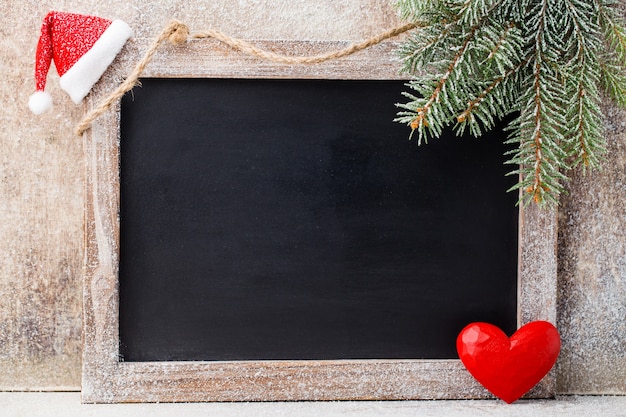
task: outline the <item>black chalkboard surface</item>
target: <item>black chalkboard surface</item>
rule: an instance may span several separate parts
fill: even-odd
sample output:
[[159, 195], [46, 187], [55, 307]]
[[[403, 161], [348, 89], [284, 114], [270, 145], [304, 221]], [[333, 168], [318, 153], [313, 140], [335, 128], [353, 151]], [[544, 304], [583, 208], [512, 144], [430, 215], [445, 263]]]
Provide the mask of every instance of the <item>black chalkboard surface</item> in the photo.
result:
[[278, 360], [456, 358], [455, 337], [469, 321], [490, 321], [511, 334], [516, 328], [517, 248], [517, 220], [516, 195], [505, 192], [516, 180], [505, 176], [503, 135], [498, 129], [479, 139], [449, 135], [419, 147], [407, 138], [407, 127], [393, 122], [404, 86], [398, 81], [192, 79], [144, 79], [141, 87], [124, 97], [121, 108], [120, 313], [120, 351], [123, 361]]

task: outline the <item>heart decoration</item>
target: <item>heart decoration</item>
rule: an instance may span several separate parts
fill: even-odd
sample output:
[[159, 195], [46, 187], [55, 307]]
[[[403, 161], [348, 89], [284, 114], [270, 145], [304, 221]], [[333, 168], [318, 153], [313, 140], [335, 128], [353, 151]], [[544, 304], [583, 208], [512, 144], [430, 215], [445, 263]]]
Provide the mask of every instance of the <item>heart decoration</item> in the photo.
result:
[[457, 338], [457, 351], [462, 362], [473, 377], [495, 396], [510, 404], [518, 399], [536, 385], [550, 370], [556, 361], [560, 350], [560, 337], [558, 331], [551, 323], [544, 321], [535, 321], [527, 324], [516, 331], [510, 338], [500, 329], [492, 324], [479, 322], [469, 324], [460, 333]]

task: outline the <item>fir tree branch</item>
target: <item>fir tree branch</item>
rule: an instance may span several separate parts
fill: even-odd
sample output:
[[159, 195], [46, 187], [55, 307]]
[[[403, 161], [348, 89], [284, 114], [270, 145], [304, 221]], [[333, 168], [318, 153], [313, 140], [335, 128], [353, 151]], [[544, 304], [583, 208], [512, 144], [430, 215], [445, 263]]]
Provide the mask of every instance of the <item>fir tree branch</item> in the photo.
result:
[[505, 30], [499, 38], [494, 47], [490, 52], [488, 56], [487, 55], [487, 60], [491, 60], [494, 56], [496, 56], [498, 52], [503, 46], [510, 32], [515, 28], [515, 24], [513, 22], [509, 22], [506, 26]]
[[622, 107], [626, 107], [626, 72], [623, 67], [618, 64], [616, 59], [613, 54], [607, 53], [604, 58], [600, 59], [599, 63], [601, 74], [601, 82], [604, 89], [614, 101]]
[[452, 35], [450, 31], [449, 25], [445, 25], [440, 28], [431, 25], [425, 28], [414, 38], [410, 39], [399, 51], [403, 57], [403, 71], [411, 73], [414, 72], [426, 62], [430, 61], [430, 58], [437, 49], [441, 47], [446, 38]]
[[566, 0], [567, 10], [571, 17], [572, 23], [573, 38], [576, 42], [573, 66], [574, 74], [569, 77], [573, 79], [571, 90], [575, 98], [572, 104], [571, 111], [573, 120], [571, 124], [573, 128], [572, 134], [566, 139], [569, 143], [567, 152], [573, 159], [571, 167], [581, 164], [585, 168], [597, 168], [602, 157], [606, 152], [605, 140], [600, 127], [604, 122], [599, 105], [600, 97], [597, 87], [600, 75], [600, 67], [593, 58], [592, 51], [597, 50], [601, 42], [598, 38], [600, 28], [596, 25], [594, 17], [597, 13], [592, 4], [584, 3], [575, 6], [572, 0]]
[[452, 61], [447, 70], [438, 82], [432, 93], [423, 106], [416, 109], [416, 117], [409, 123], [412, 130], [424, 128], [429, 126], [427, 116], [432, 106], [437, 100], [450, 76], [459, 63], [471, 40], [477, 28], [474, 26], [464, 41], [464, 42]]
[[600, 26], [604, 31], [606, 39], [609, 45], [617, 54], [621, 63], [626, 62], [626, 29], [623, 22], [614, 10], [615, 4], [614, 2], [605, 0], [594, 0], [599, 19]]
[[411, 126], [411, 136], [417, 130], [420, 140], [428, 135], [439, 136], [445, 127], [456, 122], [455, 133], [461, 134], [467, 129], [476, 136], [493, 127], [496, 120], [511, 112], [518, 112], [519, 116], [506, 127], [512, 133], [507, 142], [518, 147], [507, 153], [508, 163], [518, 166], [509, 174], [518, 174], [519, 182], [512, 190], [523, 190], [520, 202], [533, 201], [542, 206], [557, 205], [569, 170], [579, 166], [583, 169], [599, 167], [606, 152], [606, 140], [604, 136], [604, 117], [601, 106], [601, 89], [607, 91], [613, 100], [626, 108], [626, 25], [616, 0], [397, 0], [406, 9], [404, 14], [422, 19], [426, 27], [421, 37], [415, 36], [403, 48], [406, 70], [420, 74], [408, 84], [415, 94], [404, 93], [411, 101], [397, 106], [404, 109], [396, 120]]
[[[436, 83], [430, 94], [421, 105], [419, 105], [412, 109], [415, 116], [407, 121], [412, 130], [411, 135], [417, 130], [419, 134], [418, 144], [424, 136], [426, 129], [429, 128], [434, 131], [435, 135], [439, 135], [444, 125], [450, 122], [444, 118], [441, 121], [432, 115], [434, 105], [441, 102], [441, 96], [445, 89], [446, 85], [464, 59], [469, 46], [475, 39], [476, 32], [482, 28], [501, 1], [493, 1], [488, 8], [484, 7], [484, 15], [477, 18], [475, 12], [471, 13], [472, 17], [472, 21], [476, 22], [469, 30], [462, 43], [454, 56], [451, 60], [446, 70]], [[453, 116], [456, 112], [454, 106], [447, 99], [444, 103], [448, 108], [449, 113]], [[401, 121], [406, 121], [411, 112], [404, 112]], [[469, 13], [467, 8], [461, 8], [462, 12]], [[407, 106], [403, 106], [409, 110], [412, 110]], [[419, 100], [414, 101], [416, 104]]]
[[[526, 110], [532, 117], [532, 132], [527, 138], [525, 134], [520, 139], [520, 155], [525, 151], [527, 155], [531, 154], [533, 158], [525, 158], [518, 161], [522, 167], [522, 184], [527, 184], [523, 190], [530, 195], [533, 201], [538, 204], [544, 204], [546, 195], [554, 197], [560, 194], [562, 187], [551, 179], [559, 176], [557, 164], [552, 159], [558, 147], [558, 138], [552, 137], [557, 131], [550, 123], [548, 119], [548, 106], [546, 99], [547, 87], [556, 82], [556, 76], [548, 77], [550, 70], [546, 64], [548, 57], [544, 55], [548, 7], [548, 0], [542, 0], [538, 14], [535, 32], [534, 58], [532, 65], [533, 69], [532, 78], [532, 100], [530, 108]], [[521, 132], [527, 133], [525, 129], [521, 128]]]
[[[457, 115], [457, 121], [460, 125], [458, 133], [462, 134], [464, 127], [467, 123], [474, 123], [474, 113], [481, 103], [487, 99], [492, 91], [501, 86], [505, 82], [511, 79], [513, 75], [521, 70], [528, 64], [529, 58], [527, 57], [526, 59], [519, 63], [514, 67], [505, 72], [502, 76], [495, 78], [492, 83], [485, 88], [477, 97], [469, 101], [466, 108], [461, 113]], [[498, 102], [491, 105], [492, 108], [496, 106], [500, 107], [500, 111], [502, 115], [515, 110], [511, 103], [506, 103], [506, 100], [502, 99]], [[483, 123], [487, 124], [485, 120], [483, 118]]]
[[616, 5], [613, 1], [607, 0], [594, 0], [595, 8], [597, 12], [600, 29], [604, 34], [608, 50], [598, 56], [601, 72], [601, 80], [605, 90], [611, 97], [614, 101], [623, 107], [626, 107], [626, 72], [624, 68], [626, 61], [626, 30], [623, 19], [619, 17], [614, 9]]

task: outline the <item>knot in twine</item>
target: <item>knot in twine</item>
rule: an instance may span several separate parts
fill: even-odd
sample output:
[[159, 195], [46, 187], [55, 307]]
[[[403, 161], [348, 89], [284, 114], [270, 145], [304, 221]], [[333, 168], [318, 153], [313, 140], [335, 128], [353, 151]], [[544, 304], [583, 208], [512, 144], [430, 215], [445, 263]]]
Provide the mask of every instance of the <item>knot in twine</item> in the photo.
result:
[[[359, 43], [350, 45], [345, 48], [325, 54], [301, 57], [287, 56], [261, 49], [246, 41], [228, 36], [217, 30], [210, 30], [192, 35], [191, 38], [198, 39], [213, 38], [226, 44], [239, 51], [262, 59], [285, 64], [316, 64], [350, 55], [415, 28], [420, 25], [409, 23], [384, 32]], [[162, 43], [166, 40], [173, 45], [181, 45], [187, 42], [190, 35], [189, 28], [184, 23], [174, 20], [169, 23], [148, 49], [143, 58], [114, 92], [97, 107], [93, 109], [85, 116], [76, 129], [76, 134], [80, 136], [90, 128], [94, 120], [107, 111], [114, 103], [122, 98], [124, 94], [139, 84], [139, 78]]]
[[181, 22], [173, 21], [168, 27], [169, 31], [167, 38], [169, 42], [173, 45], [180, 45], [185, 44], [190, 34], [188, 26]]

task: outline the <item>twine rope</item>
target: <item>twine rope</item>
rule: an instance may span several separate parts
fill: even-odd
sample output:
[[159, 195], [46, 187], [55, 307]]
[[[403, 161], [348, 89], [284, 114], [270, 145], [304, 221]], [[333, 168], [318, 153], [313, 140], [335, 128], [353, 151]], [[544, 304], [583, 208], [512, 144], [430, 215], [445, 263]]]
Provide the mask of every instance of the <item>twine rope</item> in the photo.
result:
[[289, 56], [276, 53], [259, 48], [249, 42], [229, 36], [217, 30], [208, 30], [190, 35], [189, 29], [185, 24], [178, 21], [171, 21], [153, 42], [143, 57], [123, 82], [98, 106], [90, 111], [82, 120], [76, 128], [76, 134], [80, 136], [89, 129], [94, 121], [104, 113], [128, 91], [140, 84], [139, 78], [163, 42], [167, 40], [174, 45], [180, 45], [187, 42], [188, 38], [197, 39], [203, 39], [212, 38], [220, 41], [239, 51], [262, 59], [285, 64], [314, 64], [341, 58], [355, 53], [377, 44], [385, 40], [399, 35], [418, 26], [410, 23], [388, 30], [359, 43], [354, 43], [342, 49], [323, 54], [308, 56]]

